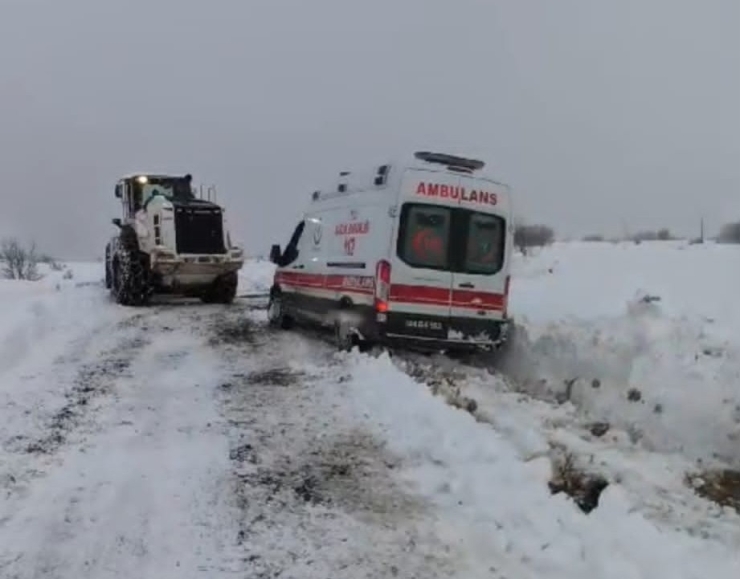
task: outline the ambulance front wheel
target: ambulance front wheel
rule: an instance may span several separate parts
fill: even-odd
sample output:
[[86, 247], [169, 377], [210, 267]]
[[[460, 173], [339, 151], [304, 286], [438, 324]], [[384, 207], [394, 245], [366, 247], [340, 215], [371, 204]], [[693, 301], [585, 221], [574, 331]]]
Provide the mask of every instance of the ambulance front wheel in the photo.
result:
[[268, 304], [267, 312], [268, 316], [268, 322], [270, 326], [281, 329], [289, 329], [292, 325], [292, 318], [286, 314], [285, 305], [282, 294], [278, 291], [274, 291], [271, 295]]

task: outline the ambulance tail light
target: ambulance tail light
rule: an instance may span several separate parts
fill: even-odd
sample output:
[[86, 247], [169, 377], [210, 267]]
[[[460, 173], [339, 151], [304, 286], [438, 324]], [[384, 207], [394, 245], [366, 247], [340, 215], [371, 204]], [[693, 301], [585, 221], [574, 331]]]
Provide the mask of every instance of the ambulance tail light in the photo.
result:
[[379, 260], [376, 266], [375, 285], [375, 294], [374, 305], [377, 313], [386, 313], [389, 308], [389, 304], [391, 269], [391, 264], [385, 260]]
[[505, 319], [508, 315], [508, 305], [510, 285], [511, 276], [507, 275], [505, 280], [505, 284], [503, 300], [503, 315]]

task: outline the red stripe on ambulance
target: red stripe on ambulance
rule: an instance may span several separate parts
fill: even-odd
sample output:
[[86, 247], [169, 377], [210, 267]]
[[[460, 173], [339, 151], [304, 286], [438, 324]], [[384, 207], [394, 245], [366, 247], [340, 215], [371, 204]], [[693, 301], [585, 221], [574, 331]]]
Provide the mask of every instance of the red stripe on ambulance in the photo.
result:
[[469, 308], [483, 310], [504, 311], [506, 303], [506, 295], [493, 292], [486, 292], [467, 290], [454, 290], [452, 293], [452, 307], [461, 308]]
[[[466, 290], [452, 290], [443, 288], [426, 286], [401, 284], [391, 284], [389, 296], [390, 304], [399, 303], [421, 305], [449, 306], [457, 308], [494, 311], [504, 311], [506, 304], [506, 295], [497, 293]], [[373, 276], [330, 275], [310, 274], [294, 272], [279, 272], [276, 276], [276, 282], [289, 287], [299, 287], [309, 289], [323, 289], [351, 294], [373, 295], [375, 281]]]
[[390, 297], [391, 304], [395, 302], [408, 304], [446, 306], [467, 309], [498, 311], [503, 311], [506, 303], [506, 297], [502, 294], [491, 292], [485, 292], [465, 290], [452, 290], [436, 287], [399, 284], [391, 284]]

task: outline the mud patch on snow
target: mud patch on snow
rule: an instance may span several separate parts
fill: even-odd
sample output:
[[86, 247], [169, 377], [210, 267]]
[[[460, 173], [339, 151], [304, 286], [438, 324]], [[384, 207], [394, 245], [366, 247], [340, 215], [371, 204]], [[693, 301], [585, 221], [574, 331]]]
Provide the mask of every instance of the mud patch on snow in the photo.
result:
[[728, 469], [718, 469], [695, 474], [687, 475], [686, 480], [687, 484], [700, 496], [724, 507], [728, 507], [732, 508], [740, 514], [740, 471]]
[[300, 460], [286, 456], [281, 457], [275, 464], [252, 473], [241, 475], [241, 480], [246, 483], [265, 487], [272, 498], [282, 494], [282, 500], [338, 508], [346, 512], [364, 515], [371, 518], [393, 516], [410, 516], [423, 510], [423, 504], [417, 499], [403, 493], [389, 473], [397, 465], [397, 460], [389, 455], [382, 445], [366, 434], [355, 432], [326, 442], [320, 439], [313, 441], [308, 451], [300, 456]]
[[251, 373], [244, 378], [251, 384], [262, 385], [287, 386], [294, 384], [306, 378], [307, 374], [301, 371], [296, 371], [283, 367], [280, 367]]
[[116, 329], [121, 330], [125, 329], [138, 327], [142, 321], [151, 315], [151, 313], [147, 311], [143, 311], [145, 312], [137, 313], [121, 321], [116, 324]]
[[562, 492], [571, 497], [579, 508], [585, 513], [589, 513], [598, 507], [600, 495], [608, 486], [608, 481], [600, 475], [589, 472], [578, 463], [575, 455], [557, 447], [551, 455], [553, 467], [553, 476], [548, 485], [551, 492], [557, 494]]
[[312, 377], [305, 372], [295, 370], [281, 366], [248, 373], [236, 373], [232, 374], [231, 379], [221, 384], [220, 389], [223, 391], [229, 391], [235, 388], [255, 386], [274, 386], [285, 387], [297, 384], [304, 380]]
[[[268, 464], [261, 464], [265, 454], [247, 445], [235, 448], [231, 456], [235, 463], [237, 503], [243, 515], [237, 541], [245, 550], [245, 560], [252, 564], [251, 577], [302, 576], [317, 565], [334, 567], [335, 573], [322, 576], [353, 575], [362, 568], [364, 576], [398, 576], [399, 569], [428, 565], [441, 571], [447, 564], [444, 553], [423, 556], [421, 564], [415, 553], [414, 533], [397, 531], [399, 527], [413, 530], [415, 523], [422, 525], [426, 505], [419, 499], [401, 489], [391, 474], [397, 463], [379, 443], [360, 431], [326, 439], [320, 437], [309, 441], [305, 450], [279, 456]], [[404, 576], [438, 576], [428, 571], [420, 575], [412, 574]], [[275, 537], [265, 549], [265, 537]], [[376, 574], [366, 575], [368, 566], [376, 570]], [[295, 575], [289, 572], [302, 567], [304, 572]]]
[[260, 334], [264, 333], [264, 329], [259, 327], [255, 322], [246, 317], [238, 316], [219, 316], [213, 321], [212, 328], [212, 334], [209, 340], [209, 346], [215, 346], [226, 345], [230, 344], [235, 345], [240, 345], [247, 344], [253, 346], [258, 346]]

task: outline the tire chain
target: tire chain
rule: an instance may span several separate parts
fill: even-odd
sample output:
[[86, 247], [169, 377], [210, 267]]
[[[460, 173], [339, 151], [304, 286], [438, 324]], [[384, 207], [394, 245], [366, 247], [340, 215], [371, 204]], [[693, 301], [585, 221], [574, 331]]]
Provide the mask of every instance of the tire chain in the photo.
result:
[[116, 254], [118, 262], [118, 273], [117, 288], [115, 288], [117, 301], [123, 305], [143, 305], [147, 303], [153, 292], [153, 288], [149, 280], [148, 272], [136, 247], [131, 241], [124, 238]]

